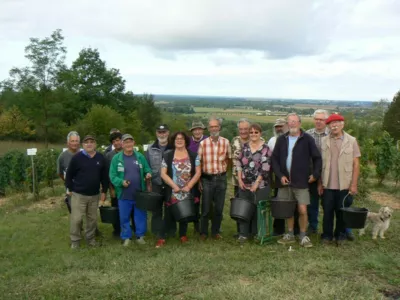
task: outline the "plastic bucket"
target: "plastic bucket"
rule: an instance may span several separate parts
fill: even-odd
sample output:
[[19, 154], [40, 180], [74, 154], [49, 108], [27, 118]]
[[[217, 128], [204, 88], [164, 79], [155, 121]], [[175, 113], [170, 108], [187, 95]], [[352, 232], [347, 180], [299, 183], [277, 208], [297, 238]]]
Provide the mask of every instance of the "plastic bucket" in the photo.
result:
[[366, 208], [346, 207], [348, 208], [341, 208], [344, 223], [346, 228], [360, 229], [365, 227], [365, 224], [368, 212], [368, 209]]
[[270, 202], [271, 202], [271, 212], [272, 216], [276, 219], [285, 219], [292, 218], [294, 215], [297, 205], [297, 201], [293, 200], [288, 200], [290, 201], [284, 200], [278, 200], [277, 198], [273, 198]]
[[119, 216], [119, 211], [118, 207], [103, 207], [103, 206], [99, 208], [100, 212], [100, 215], [102, 223], [115, 224], [119, 224], [120, 221]]
[[183, 200], [179, 201], [175, 203], [170, 206], [171, 211], [176, 221], [180, 222], [185, 221], [192, 221], [195, 219], [196, 215], [196, 211], [195, 207], [194, 200], [191, 194], [189, 194], [187, 198]]
[[137, 192], [136, 195], [136, 207], [143, 210], [151, 211], [155, 211], [161, 208], [162, 206], [163, 196], [160, 194], [153, 192]]
[[241, 220], [246, 222], [250, 222], [254, 214], [256, 209], [256, 205], [251, 201], [243, 198], [231, 198], [230, 217], [235, 220]]

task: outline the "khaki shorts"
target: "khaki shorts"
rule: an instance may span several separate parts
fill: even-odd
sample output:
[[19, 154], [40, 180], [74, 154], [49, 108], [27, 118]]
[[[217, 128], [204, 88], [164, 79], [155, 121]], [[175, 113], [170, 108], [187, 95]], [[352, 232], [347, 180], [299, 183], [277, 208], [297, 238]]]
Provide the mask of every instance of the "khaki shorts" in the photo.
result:
[[[278, 200], [284, 201], [295, 200], [300, 204], [303, 205], [309, 205], [310, 203], [310, 197], [309, 190], [308, 188], [304, 189], [302, 189], [285, 187], [283, 188], [279, 188], [278, 191], [278, 195], [277, 193]], [[291, 193], [291, 195], [289, 195], [289, 190]]]

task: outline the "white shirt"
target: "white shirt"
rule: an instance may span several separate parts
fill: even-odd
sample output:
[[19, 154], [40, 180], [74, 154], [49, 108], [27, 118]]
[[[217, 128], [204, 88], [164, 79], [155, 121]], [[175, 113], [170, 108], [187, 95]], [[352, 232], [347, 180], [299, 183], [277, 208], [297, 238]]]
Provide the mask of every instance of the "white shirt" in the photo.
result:
[[271, 150], [272, 151], [273, 151], [276, 143], [276, 139], [277, 139], [275, 136], [271, 138], [270, 139], [267, 144], [268, 146]]

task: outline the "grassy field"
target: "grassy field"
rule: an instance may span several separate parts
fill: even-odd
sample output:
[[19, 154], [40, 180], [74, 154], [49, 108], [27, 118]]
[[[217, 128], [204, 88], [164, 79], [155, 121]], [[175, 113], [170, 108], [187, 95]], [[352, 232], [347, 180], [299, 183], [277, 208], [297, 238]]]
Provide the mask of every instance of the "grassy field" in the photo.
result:
[[[123, 248], [118, 240], [111, 238], [111, 225], [99, 224], [104, 236], [101, 247], [93, 249], [84, 247], [77, 251], [69, 250], [68, 215], [61, 194], [37, 204], [16, 207], [5, 201], [0, 206], [0, 299], [325, 299], [388, 299], [385, 295], [400, 296], [400, 235], [400, 212], [396, 211], [386, 240], [372, 241], [369, 235], [347, 243], [340, 248], [320, 245], [318, 236], [311, 236], [315, 246], [309, 249], [303, 249], [296, 245], [290, 253], [287, 247], [272, 242], [261, 246], [252, 242], [240, 247], [231, 237], [235, 230], [235, 224], [229, 217], [229, 204], [227, 200], [223, 225], [223, 241], [208, 240], [204, 242], [193, 236], [193, 226], [189, 227], [189, 243], [181, 246], [176, 239], [167, 240], [166, 248], [154, 249], [155, 238], [149, 235], [147, 245], [141, 246], [135, 244], [128, 248]], [[371, 202], [366, 206], [375, 211], [379, 208], [379, 204]]]
[[[42, 142], [36, 142], [16, 141], [0, 141], [0, 155], [1, 155], [12, 149], [18, 149], [25, 150], [29, 148], [33, 148], [44, 149], [46, 145]], [[67, 146], [60, 144], [49, 144], [49, 148], [54, 148], [61, 149]]]

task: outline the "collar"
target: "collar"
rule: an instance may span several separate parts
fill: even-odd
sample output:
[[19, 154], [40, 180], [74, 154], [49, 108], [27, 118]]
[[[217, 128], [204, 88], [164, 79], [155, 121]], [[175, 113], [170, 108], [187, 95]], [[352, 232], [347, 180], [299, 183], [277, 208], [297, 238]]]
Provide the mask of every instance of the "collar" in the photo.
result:
[[193, 135], [192, 137], [191, 137], [193, 142], [199, 143], [205, 138], [203, 134], [200, 139], [198, 141], [194, 139]]
[[[91, 158], [92, 158], [84, 149], [81, 151], [86, 157]], [[95, 154], [96, 156], [96, 151]]]
[[344, 133], [340, 138], [336, 138], [335, 136], [330, 135], [330, 138], [333, 139], [341, 139], [343, 142], [344, 138]]
[[[160, 147], [158, 139], [153, 143], [154, 144], [150, 147], [153, 148], [161, 149], [160, 148]], [[165, 151], [166, 150], [172, 149], [172, 148], [169, 143], [166, 145]]]
[[315, 128], [313, 128], [311, 129], [312, 133], [314, 133], [319, 135], [326, 134], [324, 135], [329, 135], [330, 133], [330, 131], [328, 127], [326, 125], [324, 132], [317, 132]]

